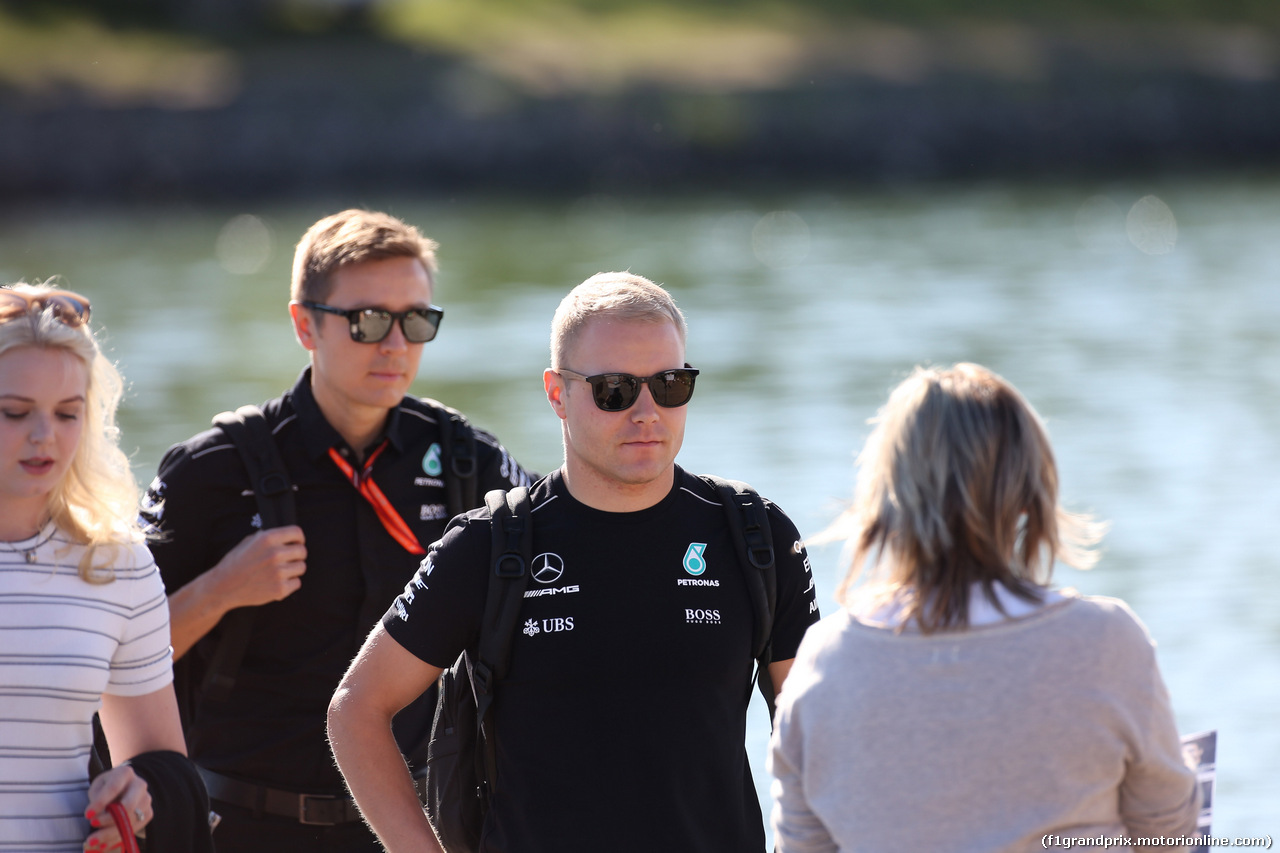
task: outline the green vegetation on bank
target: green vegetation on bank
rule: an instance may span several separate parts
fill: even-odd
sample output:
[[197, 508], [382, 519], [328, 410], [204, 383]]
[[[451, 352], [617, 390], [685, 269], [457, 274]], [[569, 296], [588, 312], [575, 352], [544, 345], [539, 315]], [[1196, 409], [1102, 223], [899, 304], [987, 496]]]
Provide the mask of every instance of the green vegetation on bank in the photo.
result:
[[344, 0], [77, 0], [4, 0], [0, 6], [32, 17], [69, 9], [95, 14], [113, 23], [162, 27], [258, 30], [263, 33], [348, 28], [394, 7], [418, 9], [410, 15], [438, 14], [446, 28], [463, 13], [460, 7], [472, 7], [465, 13], [519, 19], [528, 15], [609, 16], [622, 14], [676, 12], [736, 21], [758, 21], [795, 13], [838, 22], [862, 18], [926, 26], [958, 19], [1005, 20], [1035, 23], [1087, 22], [1100, 20], [1145, 23], [1240, 23], [1271, 27], [1280, 25], [1280, 5], [1273, 0], [1003, 0]]
[[151, 104], [180, 108], [197, 108], [215, 105], [230, 97], [235, 87], [236, 65], [230, 52], [203, 39], [171, 30], [146, 27], [113, 28], [96, 16], [73, 10], [58, 10], [38, 15], [16, 15], [0, 6], [0, 87], [44, 102], [89, 94], [98, 102], [123, 106]]
[[[1141, 24], [1250, 24], [1269, 28], [1280, 27], [1280, 4], [1272, 0], [1033, 0], [802, 0], [374, 0], [366, 6], [374, 14], [409, 19], [438, 18], [441, 30], [455, 29], [462, 19], [483, 20], [508, 19], [513, 22], [538, 18], [592, 19], [606, 21], [619, 16], [686, 16], [730, 22], [763, 24], [797, 18], [841, 26], [868, 20], [925, 27], [942, 26], [959, 21], [1011, 22], [1038, 25], [1118, 23]], [[293, 0], [294, 8], [312, 5], [305, 0]]]
[[383, 0], [371, 8], [372, 28], [388, 39], [466, 57], [472, 65], [529, 93], [611, 92], [636, 84], [672, 89], [725, 91], [779, 88], [818, 78], [852, 74], [901, 83], [919, 81], [935, 73], [970, 73], [1016, 80], [1043, 79], [1053, 50], [1067, 50], [1101, 65], [1151, 67], [1250, 79], [1268, 78], [1280, 71], [1280, 3], [1273, 0], [1149, 0], [1039, 0], [1034, 4], [1011, 0], [781, 0], [675, 2], [671, 0]]
[[1280, 74], [1280, 2], [1273, 0], [932, 0], [347, 0], [43, 0], [18, 3], [0, 0], [0, 88], [45, 98], [75, 92], [105, 103], [202, 107], [224, 102], [234, 95], [243, 53], [323, 37], [385, 42], [452, 57], [498, 85], [530, 95], [616, 91], [636, 85], [698, 91], [737, 91], [779, 88], [817, 77], [850, 74], [907, 83], [941, 72], [971, 72], [1021, 80], [1042, 78], [1050, 45], [1063, 45], [1096, 61], [1188, 69], [1196, 72], [1259, 79]]

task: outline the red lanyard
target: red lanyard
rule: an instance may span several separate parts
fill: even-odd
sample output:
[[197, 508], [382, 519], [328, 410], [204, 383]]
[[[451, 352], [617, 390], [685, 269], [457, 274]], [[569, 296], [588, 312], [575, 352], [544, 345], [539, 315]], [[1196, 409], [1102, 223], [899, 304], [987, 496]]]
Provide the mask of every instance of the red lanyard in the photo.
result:
[[371, 504], [384, 528], [396, 541], [410, 553], [417, 555], [421, 555], [426, 553], [416, 536], [371, 477], [371, 471], [375, 460], [386, 447], [388, 442], [384, 440], [366, 459], [358, 475], [352, 465], [334, 448], [328, 449], [331, 458], [352, 484]]

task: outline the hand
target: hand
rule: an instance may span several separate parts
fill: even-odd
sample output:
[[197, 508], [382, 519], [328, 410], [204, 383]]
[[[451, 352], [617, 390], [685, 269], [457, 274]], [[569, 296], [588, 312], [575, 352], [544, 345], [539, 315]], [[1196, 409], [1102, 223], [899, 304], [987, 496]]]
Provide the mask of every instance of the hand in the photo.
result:
[[262, 605], [285, 598], [300, 588], [305, 566], [306, 551], [303, 531], [298, 526], [286, 526], [259, 531], [246, 537], [233, 548], [212, 568], [169, 595], [171, 641], [175, 660], [180, 659], [203, 637], [211, 631], [228, 611], [241, 607]]
[[94, 780], [89, 789], [89, 804], [84, 814], [95, 829], [85, 840], [83, 850], [87, 853], [99, 853], [120, 848], [122, 836], [107, 808], [109, 803], [118, 802], [124, 806], [131, 822], [134, 834], [141, 834], [144, 828], [153, 819], [152, 802], [146, 782], [136, 775], [132, 767], [124, 765], [104, 772]]
[[218, 576], [218, 586], [225, 591], [228, 608], [260, 605], [285, 598], [300, 588], [305, 570], [306, 551], [303, 530], [296, 525], [260, 530], [247, 537], [226, 554], [211, 571]]

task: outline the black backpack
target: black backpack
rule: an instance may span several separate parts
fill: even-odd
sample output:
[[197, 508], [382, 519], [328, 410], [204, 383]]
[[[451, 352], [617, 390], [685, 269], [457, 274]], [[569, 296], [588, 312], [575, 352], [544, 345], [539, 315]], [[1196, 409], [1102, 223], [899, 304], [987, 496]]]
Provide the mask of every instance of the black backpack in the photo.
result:
[[[213, 421], [231, 441], [239, 453], [254, 492], [262, 530], [296, 523], [295, 490], [269, 424], [259, 406], [248, 405], [215, 416]], [[175, 680], [184, 727], [189, 724], [197, 704], [204, 701], [226, 701], [233, 688], [250, 639], [257, 608], [246, 607], [233, 610], [223, 616], [221, 637], [206, 665], [198, 665], [192, 650], [175, 664]], [[442, 465], [447, 464], [451, 476], [445, 478], [446, 509], [450, 517], [477, 506], [477, 462], [474, 431], [461, 413], [434, 401], [424, 401], [435, 410], [440, 428]]]
[[[446, 853], [475, 853], [478, 849], [483, 822], [499, 779], [496, 764], [496, 741], [490, 712], [496, 688], [506, 673], [532, 556], [532, 508], [527, 487], [490, 491], [484, 499], [492, 517], [491, 567], [477, 648], [463, 652], [431, 689], [438, 691], [435, 717], [425, 757], [425, 806], [429, 820]], [[745, 483], [700, 475], [720, 494], [754, 610], [753, 655], [757, 663], [756, 681], [773, 719], [775, 694], [767, 669], [771, 658], [770, 640], [776, 604], [775, 558], [767, 512], [761, 496]]]

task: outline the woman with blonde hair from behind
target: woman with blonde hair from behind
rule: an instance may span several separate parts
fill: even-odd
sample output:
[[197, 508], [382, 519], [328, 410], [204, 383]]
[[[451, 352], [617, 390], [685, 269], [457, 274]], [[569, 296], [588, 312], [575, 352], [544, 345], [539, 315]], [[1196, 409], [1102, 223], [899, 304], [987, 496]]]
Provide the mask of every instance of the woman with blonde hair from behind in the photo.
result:
[[[0, 287], [0, 850], [101, 851], [120, 848], [122, 839], [111, 806], [118, 803], [135, 831], [145, 828], [155, 817], [147, 784], [123, 761], [158, 749], [186, 755], [172, 683], [167, 607], [163, 586], [137, 524], [137, 489], [126, 458], [118, 446], [114, 419], [123, 384], [117, 371], [102, 355], [88, 325], [90, 303], [83, 296], [42, 285]], [[99, 713], [117, 767], [88, 780], [94, 711]]]
[[809, 629], [779, 700], [769, 764], [773, 775], [775, 840], [781, 853], [842, 850], [869, 853], [1042, 850], [1046, 835], [1065, 838], [1192, 835], [1200, 798], [1194, 775], [1183, 763], [1169, 698], [1156, 663], [1154, 644], [1139, 620], [1123, 602], [1049, 587], [1054, 560], [1087, 569], [1103, 526], [1058, 505], [1058, 474], [1046, 430], [1030, 404], [1005, 379], [974, 363], [945, 369], [918, 369], [892, 392], [859, 458], [860, 472], [854, 504], [821, 538], [849, 540], [850, 569], [837, 594], [844, 608]]

